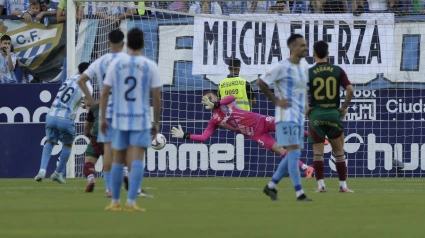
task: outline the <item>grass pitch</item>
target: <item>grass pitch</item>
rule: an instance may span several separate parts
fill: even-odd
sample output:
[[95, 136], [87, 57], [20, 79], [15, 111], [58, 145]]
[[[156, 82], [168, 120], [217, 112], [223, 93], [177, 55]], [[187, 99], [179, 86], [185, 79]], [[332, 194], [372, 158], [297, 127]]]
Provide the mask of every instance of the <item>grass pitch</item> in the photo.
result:
[[[362, 238], [367, 237], [404, 238], [425, 237], [425, 179], [349, 179], [348, 184], [355, 191], [354, 195], [338, 193], [337, 178], [327, 179], [328, 193], [315, 194], [316, 183], [314, 179], [302, 181], [306, 191], [313, 200], [311, 203], [297, 202], [288, 177], [279, 186], [280, 202], [271, 202], [262, 192], [263, 186], [268, 182], [267, 178], [145, 178], [143, 187], [156, 197], [152, 199], [138, 199], [137, 204], [147, 209], [146, 213], [112, 212], [104, 211], [104, 207], [111, 201], [104, 197], [104, 187], [101, 179], [97, 179], [95, 192], [91, 194], [84, 193], [86, 181], [82, 179], [68, 179], [65, 186], [45, 179], [41, 184], [29, 179], [0, 179], [0, 238], [24, 237], [29, 238], [47, 237], [64, 238], [80, 238], [84, 237], [97, 238], [119, 237], [128, 238], [136, 237], [157, 238], [175, 237], [180, 238], [238, 238], [327, 237]], [[127, 193], [123, 190], [124, 198]]]

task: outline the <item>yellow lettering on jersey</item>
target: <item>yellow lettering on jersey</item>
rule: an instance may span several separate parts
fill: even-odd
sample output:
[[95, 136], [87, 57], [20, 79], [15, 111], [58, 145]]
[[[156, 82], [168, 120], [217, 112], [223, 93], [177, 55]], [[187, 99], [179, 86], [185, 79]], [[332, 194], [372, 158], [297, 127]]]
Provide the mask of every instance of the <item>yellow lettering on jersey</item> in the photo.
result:
[[316, 73], [327, 71], [332, 73], [334, 68], [329, 66], [322, 66], [324, 67], [319, 67], [314, 70], [313, 71], [314, 74], [318, 74]]

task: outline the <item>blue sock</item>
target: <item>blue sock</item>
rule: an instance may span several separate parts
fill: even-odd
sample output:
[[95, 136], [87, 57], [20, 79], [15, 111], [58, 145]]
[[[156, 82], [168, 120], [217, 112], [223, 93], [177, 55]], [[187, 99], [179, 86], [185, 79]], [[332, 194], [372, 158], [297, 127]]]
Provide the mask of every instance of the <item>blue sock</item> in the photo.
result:
[[60, 173], [64, 170], [69, 159], [71, 152], [71, 148], [65, 147], [65, 145], [62, 149], [60, 156], [60, 160], [58, 165], [55, 171], [55, 172]]
[[128, 199], [130, 200], [134, 200], [136, 199], [138, 190], [141, 186], [143, 178], [144, 172], [144, 161], [140, 160], [134, 160], [133, 162], [132, 160], [131, 171], [129, 177], [129, 182]]
[[301, 154], [301, 150], [297, 149], [299, 150], [293, 150], [288, 152], [286, 160], [287, 158], [288, 160], [288, 167], [290, 175], [295, 191], [297, 192], [302, 190], [301, 181], [301, 177], [299, 169], [298, 162], [300, 158]]
[[112, 198], [115, 200], [119, 200], [121, 188], [123, 180], [123, 169], [124, 165], [122, 164], [113, 163], [112, 166], [112, 168], [110, 174], [111, 174], [110, 179], [110, 186], [112, 190]]
[[106, 189], [107, 190], [111, 190], [111, 185], [110, 187], [111, 179], [111, 172], [103, 172], [104, 181]]
[[54, 146], [50, 143], [48, 142], [44, 145], [43, 149], [42, 156], [41, 160], [40, 169], [42, 169], [46, 170], [51, 156], [52, 150]]
[[284, 176], [288, 171], [288, 158], [282, 158], [281, 162], [280, 162], [276, 171], [271, 180], [274, 184], [278, 184], [279, 182]]

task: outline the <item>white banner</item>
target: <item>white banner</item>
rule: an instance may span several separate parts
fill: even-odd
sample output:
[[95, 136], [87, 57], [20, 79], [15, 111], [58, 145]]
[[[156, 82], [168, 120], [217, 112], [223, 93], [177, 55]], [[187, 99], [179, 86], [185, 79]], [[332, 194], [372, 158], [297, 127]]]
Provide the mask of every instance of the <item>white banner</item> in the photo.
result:
[[312, 58], [314, 41], [325, 40], [329, 45], [329, 54], [331, 63], [341, 66], [347, 73], [352, 83], [366, 83], [375, 78], [378, 73], [388, 74], [393, 70], [395, 45], [394, 40], [394, 16], [391, 12], [381, 14], [363, 14], [357, 17], [350, 14], [300, 14], [266, 15], [259, 14], [247, 15], [231, 15], [229, 19], [223, 19], [203, 17], [194, 17], [193, 74], [224, 74], [228, 72], [228, 60], [234, 56], [242, 60], [241, 75], [256, 75], [264, 73], [271, 65], [289, 56], [289, 50], [286, 45], [287, 38], [293, 33], [304, 35], [309, 44], [309, 55], [305, 60], [311, 65], [315, 64]]

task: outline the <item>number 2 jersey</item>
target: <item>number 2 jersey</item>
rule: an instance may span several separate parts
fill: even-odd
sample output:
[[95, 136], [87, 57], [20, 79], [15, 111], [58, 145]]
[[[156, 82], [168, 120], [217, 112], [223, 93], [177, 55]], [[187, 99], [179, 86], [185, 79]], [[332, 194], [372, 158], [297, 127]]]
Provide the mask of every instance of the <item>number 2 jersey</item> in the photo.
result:
[[[57, 94], [48, 113], [49, 116], [53, 116], [71, 120], [75, 120], [76, 113], [81, 105], [82, 100], [85, 95], [79, 87], [78, 82], [80, 76], [79, 74], [69, 78], [61, 85]], [[93, 92], [93, 88], [88, 80], [86, 84], [91, 94]]]
[[138, 131], [152, 128], [150, 116], [150, 93], [152, 88], [158, 88], [162, 86], [160, 78], [157, 64], [151, 60], [143, 56], [132, 56], [124, 54], [117, 57], [111, 63], [108, 68], [104, 84], [110, 86], [113, 92], [112, 97], [113, 108], [112, 109], [112, 127], [119, 130], [128, 131]]
[[[95, 78], [96, 77], [99, 87], [99, 92], [102, 93], [103, 91], [104, 85], [103, 81], [105, 80], [106, 73], [109, 65], [114, 59], [121, 55], [125, 55], [125, 53], [119, 52], [115, 53], [108, 53], [102, 56], [92, 63], [87, 69], [84, 73], [86, 75], [91, 79]], [[110, 96], [108, 103], [108, 105], [106, 111], [106, 118], [112, 118], [112, 96]]]
[[326, 63], [317, 63], [316, 65], [309, 69], [309, 88], [311, 97], [310, 102], [310, 107], [316, 108], [329, 109], [335, 109], [340, 107], [340, 85], [344, 88], [351, 84], [344, 70], [338, 66]]

